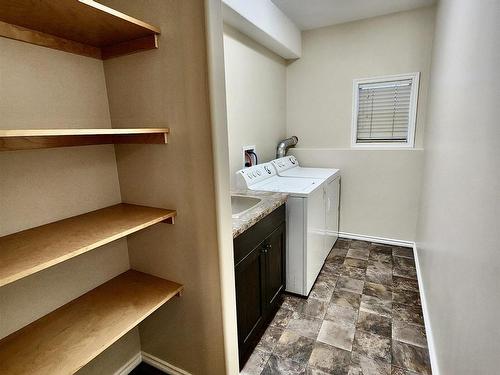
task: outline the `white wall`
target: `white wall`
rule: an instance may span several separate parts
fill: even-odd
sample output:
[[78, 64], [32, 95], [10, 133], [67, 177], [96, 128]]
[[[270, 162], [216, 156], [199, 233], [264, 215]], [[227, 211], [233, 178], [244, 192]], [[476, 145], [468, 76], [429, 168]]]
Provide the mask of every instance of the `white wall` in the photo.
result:
[[417, 245], [439, 369], [440, 375], [497, 374], [500, 368], [498, 312], [500, 308], [500, 233], [499, 229], [500, 205], [500, 128], [498, 120], [500, 116], [500, 70], [500, 3], [496, 0], [475, 1], [463, 0], [441, 0], [438, 8], [432, 66], [432, 79], [425, 147], [424, 181], [419, 219]]
[[270, 0], [223, 0], [223, 14], [224, 22], [234, 27], [251, 38], [280, 56], [287, 59], [299, 58], [301, 55], [301, 32], [293, 22]]
[[259, 159], [259, 163], [274, 159], [277, 143], [285, 137], [286, 127], [286, 66], [284, 60], [226, 24], [224, 30], [224, 58], [226, 78], [226, 92], [231, 184], [234, 188], [235, 172], [243, 167], [242, 147], [248, 145], [255, 145]]
[[[434, 6], [307, 31], [303, 33], [303, 51], [301, 59], [292, 62], [287, 68], [287, 136], [298, 135], [299, 142], [296, 154], [302, 163], [311, 166], [339, 167], [343, 170], [341, 231], [358, 234], [412, 241], [415, 237], [422, 157], [423, 135], [424, 131], [435, 12]], [[412, 72], [421, 72], [416, 138], [416, 150], [383, 151], [379, 150], [350, 150], [352, 107], [352, 79]]]

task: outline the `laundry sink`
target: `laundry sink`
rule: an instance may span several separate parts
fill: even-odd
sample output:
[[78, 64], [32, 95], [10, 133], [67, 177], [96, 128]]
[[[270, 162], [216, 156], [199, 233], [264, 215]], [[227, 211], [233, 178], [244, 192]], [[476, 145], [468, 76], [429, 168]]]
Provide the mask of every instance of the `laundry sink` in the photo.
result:
[[258, 205], [262, 200], [262, 199], [255, 197], [244, 196], [238, 195], [231, 195], [231, 199], [232, 215], [234, 217], [238, 217], [244, 214], [244, 213]]

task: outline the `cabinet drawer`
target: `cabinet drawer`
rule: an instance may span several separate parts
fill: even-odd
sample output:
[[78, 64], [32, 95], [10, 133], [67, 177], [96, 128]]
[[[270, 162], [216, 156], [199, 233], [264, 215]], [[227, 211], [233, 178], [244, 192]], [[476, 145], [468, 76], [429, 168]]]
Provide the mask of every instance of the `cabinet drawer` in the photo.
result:
[[234, 239], [234, 261], [236, 265], [244, 259], [262, 240], [268, 236], [285, 221], [285, 205], [282, 205], [257, 223]]

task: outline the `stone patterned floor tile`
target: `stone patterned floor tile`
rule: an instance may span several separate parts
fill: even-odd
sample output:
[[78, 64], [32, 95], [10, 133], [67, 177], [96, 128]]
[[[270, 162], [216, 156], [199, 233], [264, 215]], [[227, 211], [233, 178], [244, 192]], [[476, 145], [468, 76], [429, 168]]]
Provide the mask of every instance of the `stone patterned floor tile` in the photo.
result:
[[365, 281], [391, 286], [392, 284], [392, 273], [393, 273], [392, 269], [382, 265], [385, 265], [381, 262], [377, 262], [377, 264], [369, 264], [366, 270], [366, 274]]
[[284, 330], [280, 328], [270, 325], [266, 330], [257, 346], [257, 349], [267, 352], [271, 353], [274, 349]]
[[339, 275], [341, 272], [343, 268], [343, 264], [332, 263], [330, 262], [326, 262], [323, 267], [323, 272], [328, 273], [332, 275]]
[[370, 251], [369, 260], [384, 264], [390, 267], [392, 267], [393, 262], [392, 255], [392, 248], [384, 245], [380, 245], [372, 244], [370, 247]]
[[420, 375], [412, 371], [395, 366], [392, 366], [391, 375]]
[[423, 315], [422, 310], [420, 306], [414, 306], [416, 307], [404, 305], [394, 303], [392, 311], [393, 315], [393, 319], [413, 324], [424, 325]]
[[350, 352], [345, 350], [339, 349], [323, 343], [317, 342], [314, 347], [313, 351], [309, 360], [308, 367], [313, 369], [317, 369], [335, 375], [347, 375], [348, 373], [350, 362]]
[[333, 304], [329, 304], [325, 317], [325, 319], [341, 324], [350, 324], [355, 325], [358, 315], [358, 311], [353, 309]]
[[322, 320], [318, 319], [305, 315], [301, 315], [297, 313], [294, 313], [288, 324], [287, 329], [291, 330], [300, 335], [306, 337], [316, 340], [318, 334], [322, 324]]
[[377, 283], [365, 282], [363, 292], [363, 294], [370, 296], [376, 297], [382, 300], [392, 300], [392, 287], [387, 285], [379, 284]]
[[416, 271], [415, 269], [405, 269], [398, 267], [395, 266], [393, 269], [393, 276], [395, 276], [417, 280], [417, 276]]
[[430, 362], [428, 351], [427, 349], [418, 347], [408, 344], [393, 340], [392, 347], [393, 365], [424, 375], [431, 375]]
[[394, 291], [398, 290], [402, 290], [417, 291], [419, 290], [418, 281], [412, 279], [395, 276], [393, 276], [393, 289]]
[[336, 277], [332, 287], [330, 282], [324, 279], [324, 277], [318, 277], [310, 293], [309, 298], [315, 298], [321, 300], [329, 301], [333, 293], [336, 282]]
[[325, 315], [329, 301], [326, 301], [310, 297], [309, 297], [304, 304], [301, 305], [296, 311], [301, 314], [310, 316], [319, 319], [323, 319]]
[[350, 239], [341, 239], [339, 238], [336, 242], [334, 246], [334, 248], [349, 248], [351, 241]]
[[372, 251], [386, 254], [387, 255], [391, 255], [392, 257], [393, 252], [393, 250], [392, 252], [393, 247], [389, 245], [376, 243], [371, 243], [370, 247], [370, 251]]
[[337, 281], [336, 288], [336, 290], [341, 290], [355, 293], [359, 294], [363, 293], [364, 281], [343, 276], [340, 276]]
[[393, 255], [393, 263], [395, 267], [404, 268], [416, 268], [415, 262], [413, 258], [408, 258], [404, 257], [396, 256]]
[[387, 362], [363, 356], [356, 353], [352, 353], [351, 358], [351, 366], [349, 371], [349, 375], [391, 375], [391, 364]]
[[345, 260], [343, 264], [347, 267], [354, 267], [364, 269], [366, 269], [368, 262], [367, 260], [352, 258], [345, 258]]
[[256, 348], [246, 363], [244, 367], [240, 373], [242, 375], [260, 375], [272, 353], [264, 352]]
[[280, 308], [242, 371], [243, 375], [327, 375], [430, 375], [429, 359], [414, 259], [408, 249], [381, 244], [340, 239], [329, 254], [308, 298], [286, 295]]
[[285, 295], [283, 305], [282, 303], [282, 308], [293, 311], [299, 311], [305, 303], [306, 303], [307, 299], [291, 295]]
[[392, 254], [388, 254], [384, 251], [376, 250], [370, 250], [369, 260], [391, 265], [391, 267], [393, 262], [392, 258]]
[[307, 375], [329, 375], [332, 373], [330, 372], [325, 372], [321, 370], [315, 368], [309, 367], [307, 367], [306, 372]]
[[[323, 282], [327, 284], [332, 290], [334, 289], [339, 275], [330, 273], [325, 270], [324, 270], [320, 272], [320, 274], [317, 279], [316, 282]], [[313, 288], [314, 290], [314, 285]]]
[[381, 315], [390, 318], [392, 317], [392, 302], [387, 300], [382, 300], [376, 297], [369, 296], [365, 295], [361, 295], [360, 311], [364, 311], [369, 313]]
[[392, 299], [394, 303], [395, 303], [412, 306], [421, 306], [421, 302], [419, 293], [418, 292], [403, 290], [399, 290], [397, 291], [393, 291], [392, 295]]
[[391, 319], [377, 314], [372, 314], [364, 311], [360, 311], [357, 320], [356, 329], [386, 337], [391, 339], [392, 335], [391, 324]]
[[330, 264], [341, 265], [345, 260], [345, 255], [336, 255], [332, 256], [328, 256], [325, 262], [326, 264]]
[[333, 346], [337, 348], [346, 350], [351, 352], [354, 336], [355, 330], [355, 326], [352, 324], [342, 324], [342, 323], [324, 320], [318, 335], [317, 341]]
[[275, 347], [273, 354], [283, 358], [287, 358], [292, 360], [296, 362], [303, 363], [305, 366], [309, 360], [311, 354], [316, 340], [301, 336], [294, 332], [289, 330], [285, 330], [281, 336]]
[[350, 249], [349, 249], [346, 255], [346, 257], [350, 258], [354, 258], [364, 260], [368, 260], [370, 252], [369, 248], [354, 249], [352, 248]]
[[337, 256], [344, 257], [346, 256], [348, 252], [348, 248], [338, 248], [334, 247], [329, 254], [327, 258], [327, 259], [333, 257]]
[[349, 246], [349, 249], [359, 249], [368, 248], [370, 247], [371, 243], [366, 241], [352, 240]]
[[286, 309], [282, 307], [277, 312], [274, 318], [270, 324], [272, 326], [273, 326], [280, 328], [286, 328], [293, 314], [293, 311]]
[[358, 310], [360, 305], [361, 296], [355, 293], [344, 291], [337, 291], [336, 289], [332, 295], [331, 304], [344, 307], [349, 308], [353, 310]]
[[366, 271], [366, 269], [364, 268], [353, 267], [342, 265], [340, 271], [340, 275], [356, 279], [363, 280], [365, 279]]
[[306, 369], [305, 365], [294, 361], [290, 359], [283, 358], [272, 354], [269, 359], [264, 369], [261, 374], [264, 375], [306, 375]]
[[362, 356], [386, 362], [391, 364], [391, 339], [370, 333], [358, 330], [355, 334], [352, 351]]
[[407, 258], [414, 259], [414, 255], [413, 250], [412, 248], [404, 247], [393, 247], [392, 252], [393, 256], [403, 257]]
[[393, 275], [396, 276], [408, 278], [417, 280], [416, 268], [413, 259], [395, 256], [393, 258], [394, 267], [393, 268]]
[[427, 340], [425, 330], [423, 326], [411, 324], [403, 322], [397, 320], [393, 320], [392, 329], [392, 339], [412, 345], [424, 348], [428, 347], [427, 346]]

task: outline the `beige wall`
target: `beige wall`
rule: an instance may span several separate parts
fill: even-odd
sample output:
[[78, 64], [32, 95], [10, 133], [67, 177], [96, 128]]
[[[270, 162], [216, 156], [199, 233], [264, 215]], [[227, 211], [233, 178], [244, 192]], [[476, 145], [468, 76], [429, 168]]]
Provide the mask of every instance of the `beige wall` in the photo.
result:
[[340, 220], [340, 230], [347, 233], [356, 234], [407, 241], [414, 239], [420, 188], [423, 150], [406, 151], [396, 150], [381, 150], [376, 152], [361, 150], [354, 151], [347, 149], [304, 149], [298, 148], [289, 152], [298, 158], [302, 165], [307, 166], [337, 168], [342, 169]]
[[225, 84], [224, 50], [223, 39], [223, 14], [220, 1], [205, 0], [205, 10], [210, 100], [210, 107], [212, 127], [212, 151], [214, 159], [214, 171], [219, 257], [224, 342], [226, 370], [226, 374], [235, 374], [239, 371], [235, 283], [233, 242], [232, 231], [231, 204], [230, 193], [229, 156], [226, 97]]
[[[410, 241], [415, 240], [416, 220], [420, 183], [423, 139], [432, 44], [435, 8], [429, 7], [303, 32], [303, 53], [301, 58], [291, 63], [287, 68], [287, 136], [298, 135], [299, 143], [296, 153], [302, 163], [312, 166], [324, 166], [341, 168], [343, 175], [340, 230], [350, 233]], [[352, 110], [352, 79], [412, 72], [421, 72], [416, 138], [416, 149], [392, 151], [350, 149]]]
[[116, 146], [116, 153], [122, 198], [128, 202], [164, 207], [176, 208], [178, 212], [175, 225], [158, 225], [128, 237], [130, 261], [133, 268], [185, 284], [184, 295], [171, 301], [140, 325], [141, 349], [193, 374], [225, 374], [218, 253], [210, 119], [203, 1], [179, 1], [145, 0], [138, 1], [114, 0], [106, 3], [161, 27], [160, 49], [106, 61], [104, 65], [113, 127], [124, 127], [166, 125], [172, 129], [168, 146], [154, 145], [145, 147], [140, 145]]
[[228, 126], [231, 185], [235, 187], [235, 172], [243, 167], [242, 146], [255, 145], [259, 159], [259, 163], [274, 159], [278, 142], [285, 137], [286, 127], [286, 69], [285, 60], [260, 45], [228, 25], [224, 25], [224, 51]]
[[[113, 146], [91, 146], [85, 147], [5, 152], [0, 153], [0, 236], [118, 203], [121, 199]], [[111, 127], [103, 66], [101, 61], [0, 38], [0, 128], [18, 128]], [[0, 288], [0, 338], [5, 336], [53, 310], [129, 268], [129, 263], [126, 240], [120, 240], [58, 265]], [[135, 352], [140, 349], [136, 343]]]
[[500, 369], [498, 312], [500, 308], [500, 235], [499, 228], [500, 206], [500, 150], [498, 146], [500, 107], [499, 71], [500, 61], [500, 3], [496, 1], [441, 0], [438, 8], [432, 66], [432, 79], [425, 147], [424, 181], [419, 219], [417, 245], [425, 294], [439, 367], [441, 375], [496, 374]]
[[404, 12], [307, 31], [303, 32], [303, 56], [289, 65], [287, 69], [287, 134], [299, 136], [301, 147], [328, 148], [341, 148], [350, 147], [352, 115], [352, 91], [353, 79], [416, 72], [421, 72], [419, 100], [417, 118], [416, 147], [422, 147], [423, 130], [425, 122], [426, 106], [434, 21], [434, 7]]

